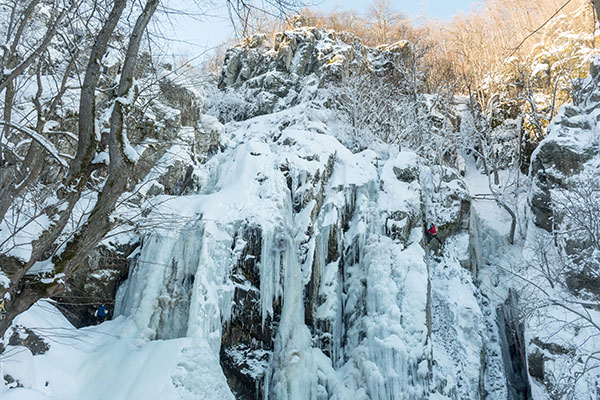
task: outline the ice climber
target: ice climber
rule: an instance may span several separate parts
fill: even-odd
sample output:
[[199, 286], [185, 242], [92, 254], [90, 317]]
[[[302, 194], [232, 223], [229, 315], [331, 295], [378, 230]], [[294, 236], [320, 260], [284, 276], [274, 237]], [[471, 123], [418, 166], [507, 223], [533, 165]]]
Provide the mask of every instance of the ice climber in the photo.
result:
[[108, 311], [105, 305], [103, 304], [101, 304], [97, 309], [94, 314], [95, 318], [96, 316], [97, 323], [103, 323], [106, 318]]
[[428, 228], [425, 232], [427, 240], [427, 244], [429, 244], [432, 239], [436, 239], [439, 243], [441, 247], [442, 243], [437, 234], [437, 232], [434, 224], [430, 223]]

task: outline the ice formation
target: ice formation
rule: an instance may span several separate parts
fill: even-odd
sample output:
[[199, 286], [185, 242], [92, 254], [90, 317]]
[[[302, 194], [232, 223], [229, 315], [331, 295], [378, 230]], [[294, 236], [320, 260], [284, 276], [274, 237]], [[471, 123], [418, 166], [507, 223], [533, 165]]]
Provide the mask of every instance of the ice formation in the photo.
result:
[[[224, 355], [236, 366], [240, 378], [255, 384], [255, 394], [265, 399], [414, 399], [418, 398], [455, 399], [479, 398], [482, 388], [503, 398], [503, 374], [487, 373], [480, 354], [490, 354], [489, 362], [501, 369], [498, 344], [493, 337], [495, 314], [486, 309], [461, 260], [469, 259], [469, 237], [463, 227], [462, 200], [467, 198], [466, 186], [452, 170], [424, 167], [414, 152], [391, 147], [352, 153], [335, 138], [333, 113], [302, 105], [282, 111], [227, 125], [222, 138], [227, 147], [193, 172], [202, 186], [198, 193], [177, 197], [164, 196], [148, 219], [159, 219], [168, 214], [181, 220], [176, 228], [156, 228], [143, 234], [141, 249], [131, 257], [130, 277], [120, 287], [116, 301], [115, 320], [101, 326], [101, 332], [111, 329], [122, 355], [107, 351], [108, 344], [94, 347], [83, 357], [88, 366], [103, 360], [93, 371], [118, 361], [137, 369], [142, 354], [160, 352], [146, 358], [144, 368], [166, 374], [169, 379], [120, 381], [122, 393], [138, 393], [137, 384], [149, 385], [148, 392], [160, 394], [161, 398], [243, 398], [223, 364]], [[434, 218], [450, 230], [443, 258], [426, 244], [422, 236], [424, 219]], [[128, 398], [103, 389], [93, 393], [83, 387], [70, 390], [40, 391], [59, 398]], [[244, 328], [250, 339], [231, 331], [232, 324], [255, 321]], [[97, 328], [88, 328], [91, 336], [98, 334]], [[51, 387], [56, 388], [52, 377], [48, 377]], [[61, 344], [52, 343], [58, 353]]]
[[[463, 367], [467, 377], [440, 385], [440, 391], [454, 398], [475, 398], [482, 368], [479, 359], [483, 338], [478, 329], [483, 319], [473, 290], [464, 277], [452, 286], [431, 283], [432, 270], [443, 268], [422, 245], [422, 197], [433, 197], [432, 170], [419, 166], [416, 154], [391, 148], [379, 154], [369, 150], [353, 155], [317, 122], [323, 118], [323, 112], [299, 107], [237, 124], [228, 129], [229, 148], [209, 161], [202, 172], [206, 184], [199, 194], [171, 200], [164, 205], [189, 220], [178, 232], [152, 232], [146, 236], [129, 279], [119, 292], [117, 312], [135, 321], [140, 337], [149, 340], [189, 337], [211, 349], [214, 358], [219, 356], [222, 329], [231, 319], [236, 287], [252, 283], [232, 281], [233, 269], [242, 257], [258, 257], [259, 285], [245, 289], [258, 291], [262, 329], [273, 329], [273, 349], [267, 349], [269, 359], [254, 366], [253, 372], [265, 398], [282, 399], [372, 399], [423, 398], [437, 389], [433, 385], [434, 375], [448, 373], [432, 367], [438, 353], [454, 352], [449, 341], [463, 340], [462, 354], [447, 354], [457, 363], [474, 362]], [[248, 226], [258, 227], [260, 255], [248, 255], [242, 250], [250, 244], [241, 239]], [[449, 258], [451, 275], [469, 275], [456, 260]], [[442, 221], [444, 210], [428, 200]], [[281, 131], [274, 121], [289, 121]], [[457, 210], [447, 209], [449, 222]], [[468, 338], [449, 337], [468, 333]]]

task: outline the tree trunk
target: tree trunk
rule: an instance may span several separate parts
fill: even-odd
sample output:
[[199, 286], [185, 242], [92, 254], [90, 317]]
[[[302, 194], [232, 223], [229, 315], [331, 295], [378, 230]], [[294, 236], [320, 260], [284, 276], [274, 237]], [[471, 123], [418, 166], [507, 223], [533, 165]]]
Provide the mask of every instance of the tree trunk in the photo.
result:
[[600, 24], [600, 0], [592, 0], [592, 3], [595, 11], [597, 23], [598, 21]]
[[115, 0], [113, 7], [106, 22], [103, 26], [97, 37], [91, 52], [81, 91], [78, 120], [79, 124], [78, 146], [76, 155], [71, 165], [69, 176], [68, 180], [70, 184], [75, 184], [81, 177], [83, 170], [87, 168], [93, 157], [95, 149], [95, 129], [96, 123], [95, 106], [95, 92], [100, 76], [102, 59], [107, 49], [108, 43], [126, 5], [126, 0]]
[[[55, 281], [47, 284], [37, 282], [33, 285], [25, 283], [25, 274], [36, 262], [50, 257], [48, 252], [56, 246], [56, 241], [62, 232], [74, 206], [80, 198], [91, 173], [90, 162], [96, 150], [95, 123], [95, 92], [100, 74], [100, 62], [106, 50], [110, 38], [125, 7], [126, 0], [115, 0], [114, 5], [109, 17], [98, 36], [93, 48], [81, 93], [79, 123], [79, 141], [76, 158], [70, 167], [66, 186], [72, 190], [66, 194], [67, 207], [61, 211], [59, 221], [46, 230], [34, 244], [31, 259], [12, 277], [10, 292], [13, 300], [9, 303], [8, 312], [5, 319], [0, 322], [0, 337], [9, 328], [15, 316], [25, 311], [41, 298], [59, 294], [64, 288], [63, 283]], [[124, 149], [124, 106], [119, 100], [128, 94], [132, 87], [134, 69], [143, 34], [158, 5], [159, 0], [148, 0], [144, 9], [138, 18], [131, 34], [111, 119], [109, 146], [110, 157], [109, 174], [96, 203], [86, 222], [66, 245], [64, 251], [58, 256], [52, 257], [56, 273], [63, 273], [62, 281], [68, 279], [77, 268], [82, 265], [90, 252], [110, 230], [112, 226], [110, 218], [116, 207], [119, 198], [127, 189], [134, 167], [133, 161], [127, 159]]]
[[30, 285], [26, 282], [23, 282], [23, 286], [18, 295], [13, 300], [9, 302], [6, 308], [6, 314], [3, 319], [0, 320], [0, 337], [2, 337], [6, 331], [11, 325], [15, 317], [26, 311], [41, 298], [53, 296], [58, 294], [62, 288], [57, 286], [47, 288], [41, 283]]

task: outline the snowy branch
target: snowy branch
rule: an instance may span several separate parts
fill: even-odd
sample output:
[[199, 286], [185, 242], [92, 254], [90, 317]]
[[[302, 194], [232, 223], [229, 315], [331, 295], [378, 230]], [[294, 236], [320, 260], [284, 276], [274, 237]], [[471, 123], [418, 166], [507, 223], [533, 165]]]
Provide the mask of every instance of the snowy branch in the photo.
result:
[[25, 134], [35, 141], [39, 143], [48, 153], [60, 163], [62, 167], [68, 168], [68, 164], [59, 154], [59, 153], [53, 144], [44, 137], [36, 132], [26, 127], [20, 126], [10, 122], [4, 121], [0, 121], [0, 126], [7, 126], [11, 128], [15, 129]]

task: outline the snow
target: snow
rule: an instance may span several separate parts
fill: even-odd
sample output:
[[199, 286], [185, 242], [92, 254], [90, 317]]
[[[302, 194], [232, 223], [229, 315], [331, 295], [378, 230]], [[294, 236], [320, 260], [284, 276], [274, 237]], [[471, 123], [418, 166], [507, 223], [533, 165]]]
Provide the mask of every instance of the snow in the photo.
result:
[[92, 161], [92, 164], [102, 164], [109, 165], [109, 160], [110, 160], [108, 152], [104, 151], [97, 153]]
[[[76, 330], [69, 323], [49, 302], [41, 301], [17, 319], [14, 323], [30, 327], [49, 343], [50, 349], [46, 354], [34, 356], [25, 348], [9, 346], [6, 353], [9, 357], [0, 362], [2, 375], [9, 374], [27, 387], [10, 389], [0, 385], [1, 398], [59, 400], [94, 399], [124, 399], [141, 398], [148, 399], [227, 398], [227, 393], [223, 393], [221, 386], [216, 387], [218, 382], [224, 383], [224, 377], [209, 375], [215, 368], [207, 368], [218, 361], [202, 353], [201, 346], [195, 346], [191, 338], [163, 341], [143, 342], [131, 335], [133, 322], [123, 317], [92, 327]], [[192, 363], [186, 353], [192, 347], [195, 356], [203, 357], [195, 360], [196, 364], [203, 364], [200, 369], [206, 379], [204, 387], [192, 393], [178, 385], [178, 380], [184, 379]]]
[[[19, 258], [23, 260], [27, 260], [31, 254], [32, 248], [32, 243], [43, 231], [51, 222], [45, 214], [39, 215], [35, 209], [26, 206], [18, 212], [13, 211], [8, 213], [0, 223], [0, 245], [7, 255]], [[49, 202], [53, 202], [51, 198]]]
[[0, 125], [7, 125], [22, 132], [37, 142], [63, 167], [68, 168], [68, 164], [59, 154], [56, 148], [53, 143], [52, 143], [43, 136], [25, 126], [21, 126], [8, 122], [4, 121], [0, 121]]
[[[498, 206], [490, 189], [489, 184], [489, 179], [486, 175], [479, 173], [471, 161], [467, 168], [467, 173], [465, 180], [470, 192], [475, 196], [472, 201], [471, 221], [470, 225], [473, 232], [473, 237], [475, 240], [474, 247], [478, 264], [484, 263], [483, 255], [489, 259], [495, 256], [500, 256], [504, 255], [506, 245], [508, 245], [511, 221], [511, 218], [507, 211]], [[500, 172], [502, 177], [501, 182], [508, 181], [503, 170]]]
[[41, 274], [50, 273], [54, 271], [54, 265], [51, 260], [52, 259], [47, 259], [45, 260], [36, 262], [27, 272], [32, 275], [37, 274]]
[[8, 288], [10, 284], [10, 280], [9, 278], [4, 272], [0, 271], [0, 286], [2, 286], [4, 288]]
[[122, 56], [118, 50], [114, 48], [110, 47], [109, 47], [103, 58], [101, 63], [104, 67], [108, 69], [118, 67], [119, 65], [122, 61]]
[[124, 154], [128, 161], [132, 163], [136, 163], [140, 158], [140, 154], [136, 150], [131, 144], [127, 135], [127, 132], [124, 126], [121, 131], [122, 150]]
[[391, 211], [394, 210], [400, 210], [408, 212], [411, 214], [417, 214], [420, 204], [420, 185], [418, 181], [406, 182], [399, 181], [395, 174], [394, 170], [414, 170], [415, 175], [418, 175], [417, 155], [413, 151], [404, 150], [384, 164], [380, 179], [381, 179], [385, 195], [380, 198], [378, 203], [381, 210]]
[[533, 68], [530, 76], [535, 78], [540, 72], [548, 73], [550, 70], [550, 66], [546, 63], [536, 63]]

